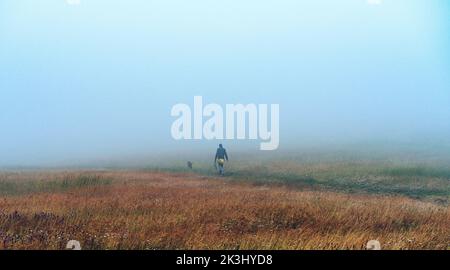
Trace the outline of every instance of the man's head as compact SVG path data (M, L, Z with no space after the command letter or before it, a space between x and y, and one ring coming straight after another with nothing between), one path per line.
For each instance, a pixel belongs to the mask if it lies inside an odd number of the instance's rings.
M223 145L221 144L219 144L219 148L223 148Z

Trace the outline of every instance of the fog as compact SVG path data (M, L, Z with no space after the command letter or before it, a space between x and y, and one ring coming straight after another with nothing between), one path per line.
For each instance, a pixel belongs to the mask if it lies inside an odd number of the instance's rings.
M193 106L193 96L202 96L205 103L230 104L280 104L280 144L278 150L263 153L268 155L316 147L324 149L349 145L359 148L369 145L414 145L436 149L449 146L450 130L450 4L445 0L382 0L378 4L363 0L246 0L213 1L201 0L184 1L92 0L69 1L59 0L2 0L0 6L0 167L17 166L62 166L112 161L149 160L166 155L193 153L208 155L220 142L237 152L258 152L259 141L173 140L170 131L174 118L170 113L174 104L183 103Z

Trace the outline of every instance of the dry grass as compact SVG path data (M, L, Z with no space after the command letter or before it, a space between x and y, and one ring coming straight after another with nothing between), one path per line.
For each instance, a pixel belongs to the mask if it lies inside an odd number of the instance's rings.
M362 195L317 191L308 191L283 187L256 186L243 183L230 183L223 179L215 179L188 174L175 174L148 172L116 172L70 172L2 174L0 180L6 183L24 183L21 189L14 185L11 192L4 191L0 197L0 249L63 249L69 239L75 239L80 241L84 249L363 249L368 240L379 239L384 249L448 249L450 244L450 207L423 202L399 196ZM37 182L42 183L26 189L28 183ZM76 180L87 176L94 181L84 181ZM66 182L62 189L58 181ZM70 185L70 181L79 181L74 185Z

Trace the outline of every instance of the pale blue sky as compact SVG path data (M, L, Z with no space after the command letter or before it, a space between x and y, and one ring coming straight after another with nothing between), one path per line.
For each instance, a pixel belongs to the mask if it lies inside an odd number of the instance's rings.
M0 166L52 164L138 155L182 147L189 143L173 141L170 135L170 108L180 102L192 104L193 95L203 95L205 102L228 103L279 103L281 112L281 150L292 144L325 140L334 142L392 140L407 141L416 138L450 135L450 8L447 0L382 0L381 5L369 5L367 0L229 0L225 1L197 0L156 0L80 0L80 5L69 5L63 0L0 0ZM209 145L217 142L194 142L192 146Z

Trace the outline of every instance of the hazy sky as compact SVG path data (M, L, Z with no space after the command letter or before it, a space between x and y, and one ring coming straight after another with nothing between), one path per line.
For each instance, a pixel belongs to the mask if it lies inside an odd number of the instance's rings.
M153 153L187 146L213 145L217 142L178 142L170 137L170 127L174 119L170 115L171 106L179 102L192 104L194 95L202 95L206 103L280 103L281 138L280 151L293 144L326 140L334 142L390 140L406 141L412 138L450 135L450 5L448 0L380 0L379 4L364 0L215 0L158 0L80 0L78 5L76 0L0 0L0 166L15 165L36 165ZM234 142L235 148L245 142Z

